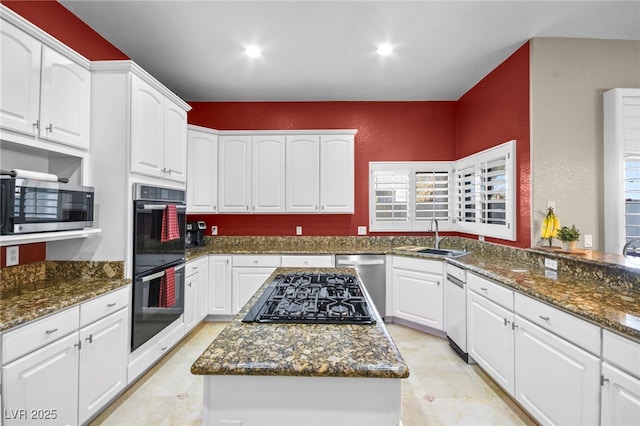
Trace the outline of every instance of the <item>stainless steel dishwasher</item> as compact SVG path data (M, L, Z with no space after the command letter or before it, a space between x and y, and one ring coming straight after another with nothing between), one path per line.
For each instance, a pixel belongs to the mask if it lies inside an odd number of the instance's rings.
M381 317L384 319L386 313L385 309L386 299L386 278L385 255L336 255L336 267L352 267L355 269Z

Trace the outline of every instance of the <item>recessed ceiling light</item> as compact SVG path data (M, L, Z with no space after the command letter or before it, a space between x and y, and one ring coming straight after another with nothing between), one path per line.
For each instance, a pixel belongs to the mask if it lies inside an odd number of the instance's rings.
M258 46L252 45L248 45L250 46L246 46L245 51L244 51L246 55L253 58L260 57L261 55L261 50Z
M392 46L389 44L383 44L379 46L377 50L378 55L383 56L385 56L391 54L393 51L393 46Z

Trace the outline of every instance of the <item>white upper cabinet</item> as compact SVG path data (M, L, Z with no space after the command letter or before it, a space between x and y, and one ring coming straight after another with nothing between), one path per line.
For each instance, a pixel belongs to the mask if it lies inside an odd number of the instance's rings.
M33 37L3 20L0 32L2 48L0 70L2 88L0 102L0 126L6 129L85 150L89 149L90 135L90 114L91 74L89 70L75 61L45 45Z
M321 136L320 145L321 156L320 163L320 196L322 213L354 213L354 135L339 135L337 136Z
M188 143L187 194L187 212L192 213L199 212L212 213L217 211L218 170L218 136L208 132L196 130L190 127L188 131Z
M1 52L0 73L2 91L0 91L0 125L5 128L36 136L38 131L39 109L40 77L41 51L42 44L12 25L2 22L0 29L0 42L2 46Z
M302 135L298 136L287 136L286 141L286 208L287 212L301 213L315 213L319 212L320 197L320 171L319 167L320 151L320 136L308 135Z
M280 213L285 211L285 136L254 136L252 142L252 211L256 213Z
M218 199L218 211L222 213L225 212L249 212L251 200L251 166L252 140L251 136L219 136L219 169L218 180L219 184Z
M90 140L90 104L91 76L90 71L84 68L57 52L45 46L43 49L40 120L40 137L79 148L88 149Z
M151 85L136 76L132 76L131 85L132 96L131 101L131 171L137 173L159 178L182 182L186 182L186 112L169 100L159 91Z

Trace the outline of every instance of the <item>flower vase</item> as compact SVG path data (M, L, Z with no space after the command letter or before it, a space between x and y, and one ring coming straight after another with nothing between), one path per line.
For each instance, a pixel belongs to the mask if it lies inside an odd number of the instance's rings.
M562 243L564 251L575 251L576 249L577 241L563 241Z

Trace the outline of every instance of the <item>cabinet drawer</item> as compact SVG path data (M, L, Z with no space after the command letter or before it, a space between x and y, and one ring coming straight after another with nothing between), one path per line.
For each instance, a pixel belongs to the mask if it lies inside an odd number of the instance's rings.
M515 294L515 310L517 314L531 321L542 328L546 329L596 355L600 355L600 328L596 326L544 303L540 302L522 294Z
M468 289L473 291L502 306L512 311L514 307L514 293L513 291L502 286L472 273L467 275L467 281Z
M232 262L234 267L240 266L243 267L279 267L281 263L281 257L278 255L234 255L232 258Z
M413 270L419 272L427 272L442 275L443 273L443 261L438 261L412 258L396 256L393 259L393 268Z
M640 379L640 343L638 343L604 329L603 336L603 359Z
M39 348L55 341L69 334L78 330L79 324L79 306L78 305L34 322L2 335L2 345L3 353L2 362L5 364Z
M114 312L129 306L130 297L129 294L129 286L125 287L100 296L94 299L80 305L80 327L83 327L89 324L107 316Z
M185 278L193 275L197 273L200 267L201 263L201 259L196 259L198 260L193 260L185 264Z
M445 263L445 270L447 275L450 275L463 282L466 282L466 270L460 267L447 263Z
M324 255L287 255L282 257L282 261L281 266L286 267L334 267L334 256Z

